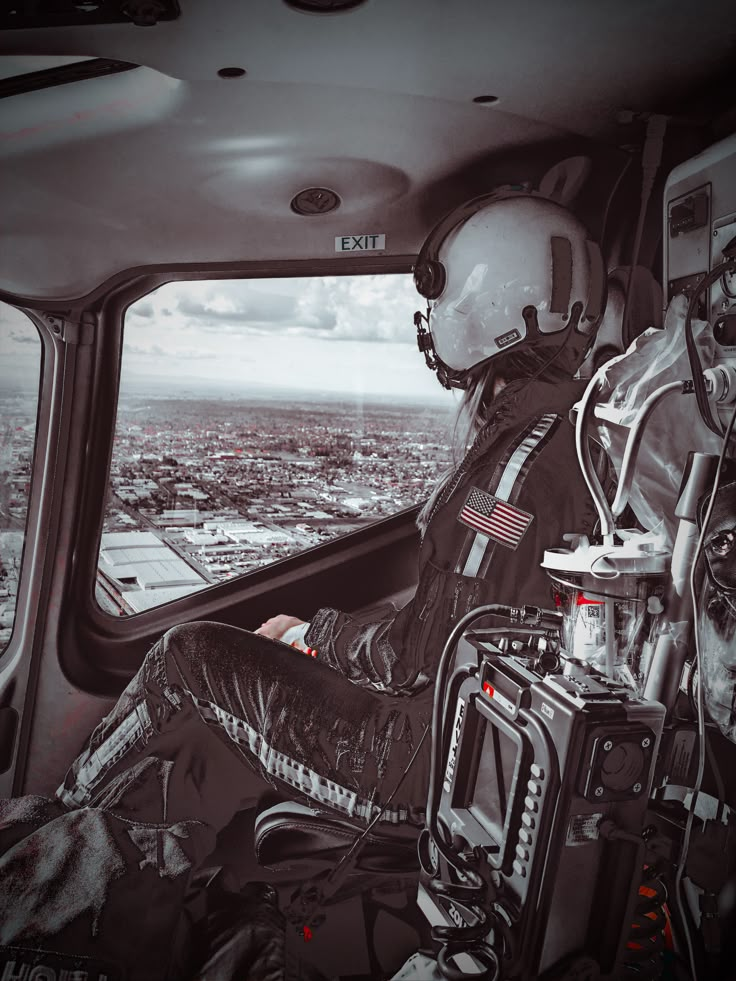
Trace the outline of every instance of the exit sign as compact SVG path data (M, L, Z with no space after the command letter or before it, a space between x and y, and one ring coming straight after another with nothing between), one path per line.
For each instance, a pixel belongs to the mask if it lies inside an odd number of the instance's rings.
M335 252L373 251L385 250L385 234L363 234L361 235L353 235L339 236L335 238Z

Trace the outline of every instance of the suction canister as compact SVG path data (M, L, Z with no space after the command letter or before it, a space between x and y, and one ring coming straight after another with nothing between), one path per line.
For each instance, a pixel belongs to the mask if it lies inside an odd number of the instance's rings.
M642 694L653 651L670 561L670 553L662 550L651 536L632 532L618 532L622 542L614 544L591 545L586 536L565 536L572 547L546 550L542 565L552 580L555 605L562 614L561 643L563 655L589 664L596 670Z

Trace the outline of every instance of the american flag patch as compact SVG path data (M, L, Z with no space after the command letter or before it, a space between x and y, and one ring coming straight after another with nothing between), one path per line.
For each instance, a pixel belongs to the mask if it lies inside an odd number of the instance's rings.
M516 549L527 529L533 520L533 515L521 510L502 500L473 486L458 517L460 522L475 530L512 549Z

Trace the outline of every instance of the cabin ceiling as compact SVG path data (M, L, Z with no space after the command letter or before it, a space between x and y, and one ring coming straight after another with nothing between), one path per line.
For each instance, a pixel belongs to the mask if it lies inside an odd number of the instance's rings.
M147 27L126 23L6 29L0 33L0 77L11 78L46 67L51 57L112 59L141 67L0 97L0 289L22 296L61 299L83 295L120 271L146 265L335 258L335 236L385 233L387 255L414 255L433 222L454 204L501 181L529 178L541 148L617 147L628 140L623 111L667 113L675 125L708 123L728 109L723 81L733 67L736 46L736 5L722 0L516 0L512 4L477 0L369 0L343 13L304 13L279 0L179 0L180 16ZM300 217L289 208L294 194L313 185L337 192L342 204L331 214ZM240 77L218 77L222 68L245 69ZM492 105L472 101L485 96L497 97Z

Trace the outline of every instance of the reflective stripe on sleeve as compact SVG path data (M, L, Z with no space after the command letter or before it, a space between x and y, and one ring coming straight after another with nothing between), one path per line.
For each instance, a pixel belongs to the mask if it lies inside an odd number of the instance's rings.
M511 453L501 473L494 489L492 480L489 490L494 496L506 502L510 502L512 498L516 498L529 470L530 465L549 439L559 423L560 417L551 412L540 417L532 430L525 433ZM455 571L469 577L478 577L492 539L480 532L471 532L472 540L466 556L459 561Z

